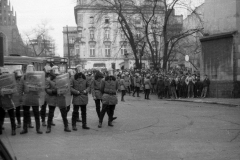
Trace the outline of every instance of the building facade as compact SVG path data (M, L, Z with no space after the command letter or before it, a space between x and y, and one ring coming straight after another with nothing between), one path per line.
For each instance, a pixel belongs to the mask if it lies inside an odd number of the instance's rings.
M240 29L240 0L206 0L204 6L204 32L205 36L200 39L202 44L201 67L202 75L207 74L212 82L210 88L210 95L214 97L240 97L240 35L239 37Z
M15 13L12 6L11 8L10 2L7 1L9 0L0 0L0 36L3 37L3 48L4 55L16 54L21 55L25 55L27 49L23 42L18 30L17 23L17 18L16 11Z
M120 69L124 66L126 68L126 60L128 64L127 68L134 68L135 63L135 59L131 53L132 52L123 33L120 32L119 25L117 22L117 15L113 13L106 14L99 20L96 15L97 15L100 9L96 6L90 7L92 8L87 7L87 1L83 1L79 0L74 10L77 27L63 27L64 51L64 56L66 57L70 56L71 60L71 66L79 64L83 64L83 68L87 69L100 67L105 68ZM149 67L149 60L143 60L143 67Z

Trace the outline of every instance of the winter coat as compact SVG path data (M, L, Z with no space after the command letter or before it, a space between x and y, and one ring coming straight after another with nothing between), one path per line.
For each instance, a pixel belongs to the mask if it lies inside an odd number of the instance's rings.
M23 96L24 90L24 83L23 76L22 78L16 79L17 87L18 94L20 103L21 106L22 104L23 98L22 100Z
M110 80L112 81L102 81L101 86L101 91L104 93L102 99L102 104L109 105L115 105L119 102L118 101L116 93L118 88L118 84L117 81L116 81Z
M207 77L207 79L204 79L203 82L203 87L209 87L210 83L210 81Z
M150 79L147 79L147 77L144 81L144 88L146 89L150 89L152 87L151 84Z
M126 86L130 86L131 85L131 81L130 77L126 76L124 78L124 85Z
M101 85L101 81L93 80L91 86L91 90L93 98L94 97L96 97L96 99L102 99Z
M49 106L57 106L57 94L53 93L53 92L57 90L56 85L55 78L54 80L46 79L46 82L45 86L46 84L45 90L47 94L46 95L46 101Z
M150 80L151 84L155 85L157 82L157 77L152 77Z
M176 83L174 79L173 78L170 82L170 87L176 87Z
M141 78L137 77L134 77L134 86L137 87L141 87Z
M165 87L164 81L161 79L159 81L158 79L157 86L157 90L159 91L163 91Z
M121 79L119 84L120 86L121 91L122 90L126 90L127 86L125 80L126 79Z
M70 84L71 90L72 95L73 93L73 97L72 104L75 105L87 105L88 103L88 98L89 86L89 82L88 84L87 80L83 79L78 80L72 79ZM84 89L87 92L85 93L84 94ZM80 94L77 93L80 92Z

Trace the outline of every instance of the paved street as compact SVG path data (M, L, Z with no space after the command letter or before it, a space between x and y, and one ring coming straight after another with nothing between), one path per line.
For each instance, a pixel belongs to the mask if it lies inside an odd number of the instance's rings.
M20 129L17 130L17 135L13 137L10 134L10 126L8 118L6 121L4 133L0 137L13 154L17 156L18 160L65 160L69 159L74 160L160 160L240 160L240 107L231 107L222 105L174 101L158 100L156 96L150 95L151 101L143 99L143 94L141 94L141 98L126 96L126 102L121 102L117 105L115 114L118 118L114 123L114 127L107 127L107 117L104 118L103 128L97 128L98 121L93 101L90 94L90 103L88 106L88 124L91 130L81 130L81 123L78 123L78 130L67 134L63 130L63 124L57 108L54 121L57 125L52 128L52 133L46 134L46 127L42 128L44 135L37 135L34 129L30 129L29 133L25 135L20 135ZM67 118L71 119L71 113Z

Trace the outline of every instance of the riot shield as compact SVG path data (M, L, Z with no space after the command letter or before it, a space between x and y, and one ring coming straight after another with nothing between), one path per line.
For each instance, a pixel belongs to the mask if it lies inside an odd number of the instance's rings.
M69 106L71 103L71 98L70 87L70 83L69 74L67 73L60 75L56 77L56 81L57 95L58 93L57 100L57 105L59 108L63 108Z
M0 76L0 89L1 95L2 105L5 110L8 110L20 105L20 98L18 93L17 88L16 80L14 74L5 74Z
M45 98L45 72L41 71L34 71L36 72L32 72L26 73L24 81L24 90L23 101L23 105L30 106L40 106L44 104Z

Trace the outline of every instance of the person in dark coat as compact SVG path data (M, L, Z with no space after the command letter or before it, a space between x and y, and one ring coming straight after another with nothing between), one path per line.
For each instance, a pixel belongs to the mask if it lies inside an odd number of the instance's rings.
M206 98L208 91L209 91L210 81L207 75L205 75L205 77L203 81L203 88L202 92L201 97Z
M172 76L170 79L170 86L172 98L176 99L177 97L178 99L176 92L176 83L174 78Z
M162 99L164 96L164 92L165 86L164 81L162 76L159 76L157 83L157 88L158 98Z
M87 114L86 109L88 102L88 97L89 87L90 87L88 82L84 74L82 73L77 73L71 81L71 92L73 95L73 99L72 101L73 105L72 122L72 129L75 131L77 131L76 123L78 116L79 108L81 108L82 122L82 128L85 129L90 129L87 125Z

